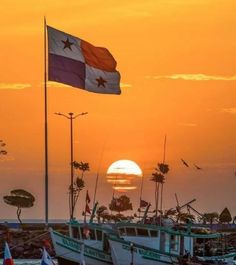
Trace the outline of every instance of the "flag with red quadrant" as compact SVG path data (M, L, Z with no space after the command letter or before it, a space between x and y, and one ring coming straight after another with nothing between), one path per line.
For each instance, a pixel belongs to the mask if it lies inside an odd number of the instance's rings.
M86 41L79 38L58 30L47 25L48 39L48 80L62 83L89 91L91 92L109 94L121 94L120 85L120 75L116 68L117 63L111 53L106 48L96 47Z

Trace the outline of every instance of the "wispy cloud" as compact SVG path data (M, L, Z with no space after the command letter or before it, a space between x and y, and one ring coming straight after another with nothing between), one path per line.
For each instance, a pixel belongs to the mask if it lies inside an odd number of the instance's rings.
M6 155L8 156L0 156L0 162L10 161L14 161L16 159L12 156Z
M33 85L26 83L0 83L0 89L6 89L15 90L19 90L29 88Z
M123 88L133 87L132 86L132 85L127 83L120 83L120 87Z
M221 113L222 112L230 114L236 114L236 107L231 107L233 108L225 108L221 109Z
M48 81L47 83L47 87L63 88L66 88L71 87L71 86L63 84L63 83L54 82L52 81Z
M195 127L198 125L195 123L180 123L177 125L181 126L188 127Z
M62 83L60 83L49 81L47 84L48 87L63 88L67 88L72 86L70 86L66 85ZM132 85L127 83L120 83L121 88L127 88L132 87Z
M146 78L149 79L164 79L179 80L196 81L236 81L236 75L229 76L215 75L199 74L201 73L197 74L181 74L163 75L157 75L153 76L147 75Z

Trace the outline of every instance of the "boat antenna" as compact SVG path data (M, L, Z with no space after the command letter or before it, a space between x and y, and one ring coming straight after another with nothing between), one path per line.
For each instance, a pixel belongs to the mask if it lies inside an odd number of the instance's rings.
M101 165L104 153L105 148L107 141L108 138L106 137L104 141L102 149L100 158L98 166L98 168L96 177L95 186L93 200L93 208L95 205L97 190L99 175L101 167Z
M165 164L166 156L166 135L165 133L164 145L163 160L163 164ZM162 213L163 196L163 183L161 183L161 206L160 209Z

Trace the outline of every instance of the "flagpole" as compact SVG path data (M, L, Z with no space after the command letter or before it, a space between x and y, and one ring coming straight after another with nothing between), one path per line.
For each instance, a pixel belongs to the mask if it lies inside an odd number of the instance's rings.
M95 185L94 195L93 202L93 206L94 208L96 198L97 188L98 183L99 173L97 173Z
M45 224L48 225L48 119L47 100L47 71L46 62L47 58L46 41L46 17L44 17L44 101L45 99L44 104L45 110L44 108L45 126Z

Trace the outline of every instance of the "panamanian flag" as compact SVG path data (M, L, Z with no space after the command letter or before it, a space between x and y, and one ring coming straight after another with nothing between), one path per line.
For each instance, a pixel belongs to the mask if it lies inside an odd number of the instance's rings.
M41 264L39 265L55 265L52 259L48 253L47 252L45 248L43 250L42 260L41 258Z
M4 254L3 265L14 265L14 261L13 261L9 247L6 241L5 245Z
M97 93L110 94L121 94L120 85L120 75L116 68L117 63L111 53L106 48L96 47L86 41L79 38L58 30L47 25L48 39L48 80L63 83L78 88Z

